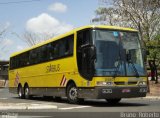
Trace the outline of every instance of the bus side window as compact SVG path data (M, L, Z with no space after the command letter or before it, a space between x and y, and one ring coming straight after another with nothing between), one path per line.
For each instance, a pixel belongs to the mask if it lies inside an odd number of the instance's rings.
M18 56L16 56L15 59L15 68L18 68L19 62Z
M45 45L41 47L41 54L40 59L41 57L41 62L44 62L48 60L47 56L48 58L47 53L47 46Z
M60 40L59 43L59 57L63 57L65 54L65 44L63 43L65 43L64 39L62 40Z
M90 30L86 30L82 31L79 31L77 35L78 40L77 41L77 47L79 48L84 45L89 44L91 43L90 39L91 35L90 34Z
M59 57L59 44L57 43L58 41L54 44L54 57L55 59Z
M50 44L47 44L47 56L48 60L52 60L54 57L53 48L54 50L52 43L48 43Z
M37 63L37 59L38 55L36 49L32 50L31 49L29 56L30 65L31 64L36 64Z
M15 63L15 57L12 57L10 60L10 69L12 69L16 68Z
M69 55L70 51L69 53L69 40L68 39L64 40L65 50L64 56L65 55Z
M20 66L20 56L17 56L16 59L16 68L19 68Z
M68 56L72 54L73 54L73 37L74 39L73 35L69 36L68 36L62 39L58 42L59 46L59 57L63 57Z
M73 35L66 37L66 38L65 42L66 40L65 45L65 55L72 55L73 53L73 47L74 43L73 45L74 36Z
M16 67L16 61L15 57L12 57L10 60L10 69L15 69Z
M20 57L21 61L21 66L20 64L21 67L25 66L29 64L28 61L29 63L29 54L30 53L26 52L22 54L21 55L21 59Z

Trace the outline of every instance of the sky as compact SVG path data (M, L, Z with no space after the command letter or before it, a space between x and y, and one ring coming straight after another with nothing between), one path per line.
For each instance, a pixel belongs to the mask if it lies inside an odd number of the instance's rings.
M7 31L3 39L0 43L0 60L9 60L9 56L13 53L29 47L28 46L23 40L23 39L18 38L16 34L20 35L24 33L26 31L28 31L36 33L47 33L51 34L53 33L60 34L69 31L74 28L86 25L91 24L91 20L95 15L95 11L99 4L99 0L0 0L0 27L6 27ZM5 47L2 51L3 46Z

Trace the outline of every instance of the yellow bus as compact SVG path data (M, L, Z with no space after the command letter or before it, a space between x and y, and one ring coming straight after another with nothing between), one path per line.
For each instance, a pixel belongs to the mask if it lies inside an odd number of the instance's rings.
M43 96L66 97L70 103L77 103L87 98L92 99L104 99L110 103L118 103L122 98L145 97L147 92L147 83L146 70L144 65L142 49L139 36L138 31L133 29L113 26L97 25L90 25L74 29L69 32L51 39L20 52L12 54L10 58L9 77L9 90L13 93L17 93L20 98L28 98L31 96L41 95Z

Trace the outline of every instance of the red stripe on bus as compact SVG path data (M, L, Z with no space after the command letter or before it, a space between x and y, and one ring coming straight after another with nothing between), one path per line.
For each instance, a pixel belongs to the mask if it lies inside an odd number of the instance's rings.
M63 75L60 85L61 87L63 82L64 76L64 75Z
M66 82L66 78L64 78L64 81L63 86L64 86Z

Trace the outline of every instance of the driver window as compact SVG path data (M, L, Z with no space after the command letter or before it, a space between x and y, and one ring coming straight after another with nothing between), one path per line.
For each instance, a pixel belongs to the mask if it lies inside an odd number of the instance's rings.
M90 51L86 48L81 48L84 46L88 44L91 44L91 33L89 29L85 30L84 30L77 32L77 57L78 69L82 76L87 77L85 76L89 73L88 71L90 70L88 66L87 67L88 61L89 58L87 56L89 52Z

